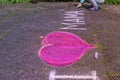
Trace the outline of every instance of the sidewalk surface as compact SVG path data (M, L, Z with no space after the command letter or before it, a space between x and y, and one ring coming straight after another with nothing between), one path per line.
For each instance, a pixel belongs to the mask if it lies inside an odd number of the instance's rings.
M64 3L48 3L40 2L42 3L34 4L22 4L4 5L0 5L0 80L49 80L50 72L51 71L56 70L56 74L61 75L84 75L89 74L93 71L97 71L97 80L120 80L120 21L120 6L118 5L105 5L107 4L100 5L101 9L101 10L94 12L89 11L85 8L90 4L86 4L81 8L76 8L77 3L68 2ZM41 44L42 39L38 38L41 36L44 36L50 32L52 32L53 31L64 31L71 32L77 35L87 42L93 44L97 45L99 48L88 51L79 61L72 65L66 67L60 68L56 67L52 67L44 63L40 60L38 56L38 52L42 45ZM82 19L78 19L76 20L81 20L85 23L78 24L78 22L76 27L68 27L65 23L64 25L65 21L66 14L70 13L72 11L74 16L77 15L77 17ZM98 59L95 59L94 56L96 50L99 54ZM71 24L71 23L75 22L72 18L73 22L71 21L66 22L66 23ZM91 79L86 79L89 80L93 80ZM77 12L77 14L73 13ZM55 79L58 80L60 79ZM64 79L67 80L69 79Z

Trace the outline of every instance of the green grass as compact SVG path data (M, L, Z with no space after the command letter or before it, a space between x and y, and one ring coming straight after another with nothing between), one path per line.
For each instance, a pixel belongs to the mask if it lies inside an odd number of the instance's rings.
M108 4L116 4L114 5L120 4L120 0L105 0L105 3Z
M100 50L103 50L103 45L100 43L95 44L97 45Z
M0 0L0 4L7 4L20 3L29 3L31 1L29 0Z
M99 42L98 41L98 36L94 33L93 37L94 36L95 43L96 41L96 47L97 45L98 49L103 50L103 45Z

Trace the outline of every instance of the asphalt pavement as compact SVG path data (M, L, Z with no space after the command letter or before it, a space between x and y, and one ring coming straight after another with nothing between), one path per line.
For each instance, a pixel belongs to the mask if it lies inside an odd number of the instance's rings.
M0 80L49 80L50 76L50 72L55 70L56 71L56 75L63 75L64 77L63 79L60 78L56 79L50 79L53 80L77 80L80 78L72 79L64 79L66 75L73 75L75 78L75 75L79 75L83 75L84 77L90 75L93 71L97 73L96 74L97 79L93 79L91 78L85 80L120 80L120 44L119 46L120 40L120 22L119 24L120 18L120 5L110 5L104 4L99 6L102 8L98 11L91 11L87 10L87 8L90 4L86 3L82 8L76 8L77 3L69 2L60 2L62 3L56 2L57 3L49 2L39 2L41 3L33 4L29 3L25 4L16 4L0 5ZM87 42L98 46L98 48L89 50L79 61L71 65L64 67L54 67L47 64L41 61L38 55L39 50L42 46L41 42L42 42L41 36L45 37L48 33L52 32L55 31L63 31L70 32L75 34ZM95 52L98 52L98 57L96 60L95 57ZM79 79L82 80L84 79Z

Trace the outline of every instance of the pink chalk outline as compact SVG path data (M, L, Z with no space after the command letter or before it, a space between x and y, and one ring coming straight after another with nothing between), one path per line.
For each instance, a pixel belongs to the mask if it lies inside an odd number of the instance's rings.
M45 62L53 66L64 66L69 65L77 61L88 51L93 48L96 48L96 46L91 45L86 42L77 36L71 33L67 32L60 31L56 31L56 32L49 33L42 42L43 46L40 50L39 53L40 60L41 59Z

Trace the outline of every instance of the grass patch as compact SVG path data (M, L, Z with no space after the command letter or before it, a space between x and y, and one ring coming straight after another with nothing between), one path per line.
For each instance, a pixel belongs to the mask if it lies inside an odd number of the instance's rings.
M0 0L0 4L7 4L20 3L29 3L31 1L29 0Z
M120 0L105 0L105 3L108 4L116 4L114 5L120 4Z
M93 36L94 36L94 39L96 43L96 46L99 48L97 49L103 50L103 45L102 44L98 42L98 37L95 33Z
M103 50L103 45L100 43L95 44L97 45L100 50Z

